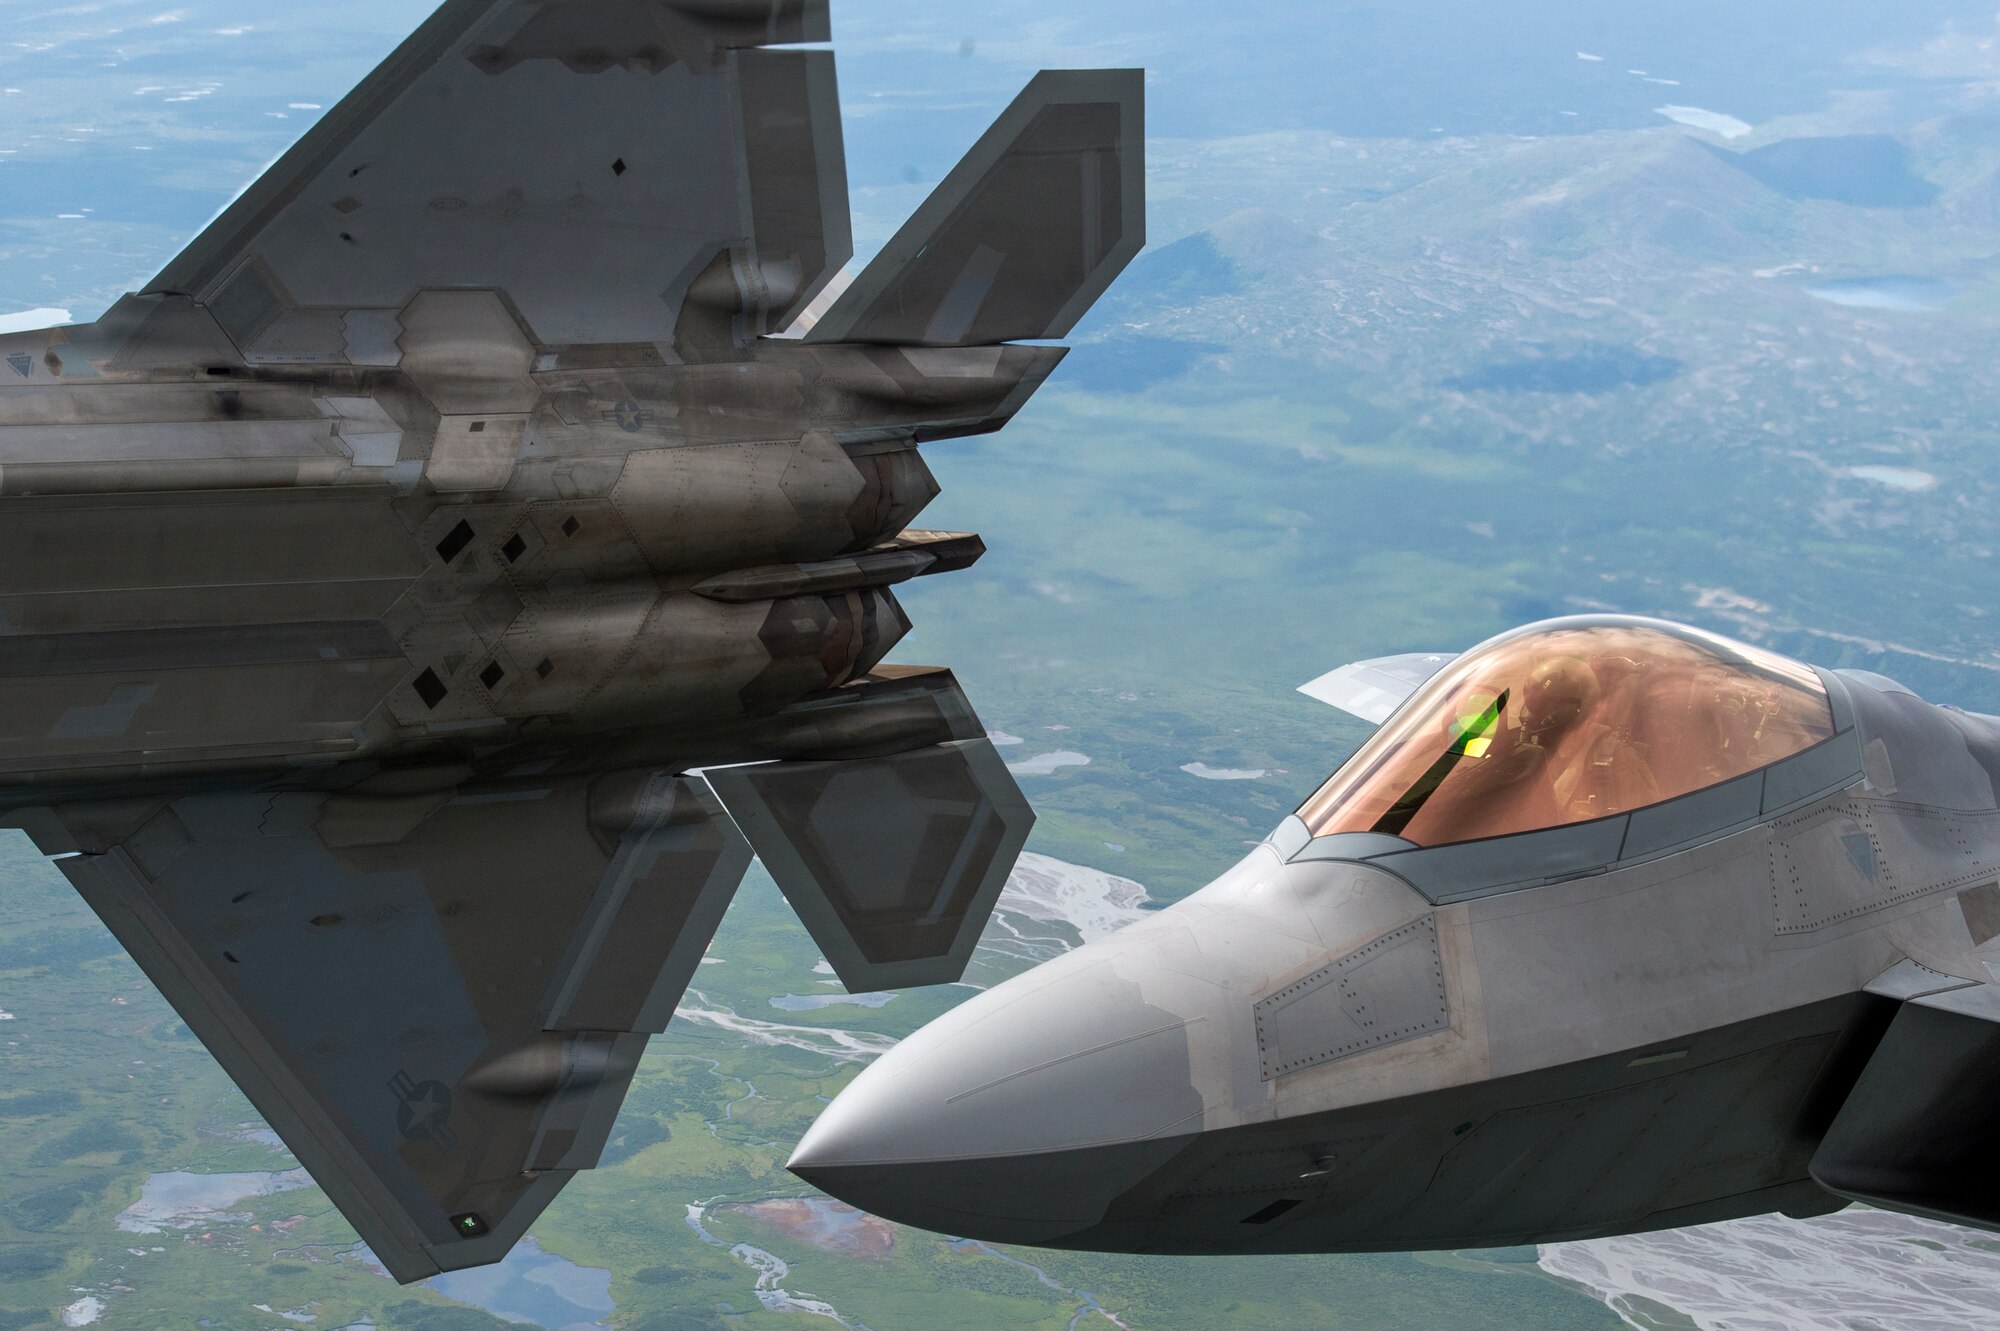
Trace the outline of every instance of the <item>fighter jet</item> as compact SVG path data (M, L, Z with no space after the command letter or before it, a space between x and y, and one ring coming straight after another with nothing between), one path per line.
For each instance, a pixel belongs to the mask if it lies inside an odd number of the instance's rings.
M2000 1230L2000 1177L1991 1129L2000 1088L2000 719L1930 704L1880 674L1824 670L1678 624L1611 616L1560 619L1517 629L1466 651L1397 657L1334 670L1304 690L1382 724L1343 766L1233 869L1182 902L980 994L907 1039L858 1076L811 1127L789 1164L805 1180L878 1215L955 1235L1064 1248L1199 1255L1462 1248L1598 1237L1770 1212L1809 1217L1855 1201Z
M978 559L979 537L911 527L937 489L918 445L1000 429L1057 366L1062 337L1144 243L1142 74L1134 69L1040 73L851 285L831 285L852 253L834 65L829 38L827 0L450 0L152 281L91 324L0 337L0 817L49 853L398 1280L498 1260L575 1171L595 1164L649 1034L665 1027L755 849L851 988L927 984L959 976L1032 819L949 670L880 664L908 627L890 586Z

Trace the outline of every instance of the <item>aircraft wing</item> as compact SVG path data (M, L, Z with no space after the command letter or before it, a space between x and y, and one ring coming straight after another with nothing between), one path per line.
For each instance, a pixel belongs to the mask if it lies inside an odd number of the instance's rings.
M1453 653L1417 653L1370 659L1345 665L1299 686L1298 691L1379 726L1410 696L1453 658Z
M738 338L783 330L851 255L844 160L831 51L769 51L769 46L829 39L828 0L450 0L158 275L145 292L186 295L206 305L253 364L262 352L287 358L394 364L395 315L421 288L500 289L540 344L702 341L695 325L732 325Z
M451 771L377 777L346 793L206 794L140 805L64 806L28 828L399 1281L499 1260L575 1171L596 1163L649 1034L664 1030L750 859L749 848L700 781L649 771L481 786L453 785Z

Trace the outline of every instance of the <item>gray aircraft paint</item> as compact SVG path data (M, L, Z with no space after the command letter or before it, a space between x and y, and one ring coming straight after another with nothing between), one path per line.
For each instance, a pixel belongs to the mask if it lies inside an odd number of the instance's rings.
M1136 69L1042 73L805 338L784 338L852 253L833 54L780 48L829 40L827 0L450 0L148 284L90 324L0 335L0 818L49 852L399 1280L499 1259L574 1172L595 1163L646 1039L667 1022L754 850L766 859L842 977L860 990L957 978L1033 819L949 670L881 664L908 627L892 585L966 567L984 552L978 537L911 527L937 489L918 445L1000 429L1060 362L1062 347L1005 345L1062 336L1144 243L1143 85Z
M804 1137L790 1165L804 1179L886 1217L977 1238L1103 1250L1197 1253L1384 1250L1512 1244L1607 1235L1779 1210L1808 1216L1854 1199L2000 1229L1988 1141L2000 1038L2000 721L1933 706L1879 675L1823 671L1836 734L1748 777L1599 821L1432 849L1371 832L1315 838L1293 817L1222 877L1182 902L986 992L923 1028L862 1073Z

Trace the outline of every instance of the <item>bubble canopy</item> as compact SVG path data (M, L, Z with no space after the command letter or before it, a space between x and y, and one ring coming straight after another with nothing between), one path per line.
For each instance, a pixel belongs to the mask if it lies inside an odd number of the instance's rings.
M1764 650L1667 622L1621 617L1576 617L1532 625L1487 641L1451 662L1416 692L1298 811L1314 837L1346 832L1387 833L1426 847L1589 821L1655 804L1759 770L1833 736L1834 724L1824 685L1811 668Z

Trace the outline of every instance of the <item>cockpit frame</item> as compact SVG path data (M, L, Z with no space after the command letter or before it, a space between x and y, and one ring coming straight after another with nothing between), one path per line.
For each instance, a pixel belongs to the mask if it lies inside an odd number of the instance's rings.
M1373 830L1328 830L1317 835L1300 814L1285 820L1269 840L1282 859L1359 859L1397 874L1432 901L1442 903L1596 873L1666 855L1741 830L1810 803L1862 779L1862 758L1847 688L1834 674L1678 625L1631 617L1587 616L1535 624L1493 640L1495 644L1542 631L1607 625L1659 631L1709 647L1751 652L1790 667L1792 677L1825 701L1828 734L1783 756L1723 780L1605 816L1424 846L1404 837ZM1425 685L1396 714L1418 706L1432 685ZM1371 751L1372 738L1340 770L1345 772ZM1442 692L1460 687L1461 679L1432 680ZM1473 658L1490 643L1465 654Z
M1583 823L1653 805L1746 776L1831 738L1835 729L1826 687L1812 668L1773 653L1683 626L1628 617L1588 616L1533 624L1484 642L1437 671L1297 812L1315 836L1361 831L1437 846Z

